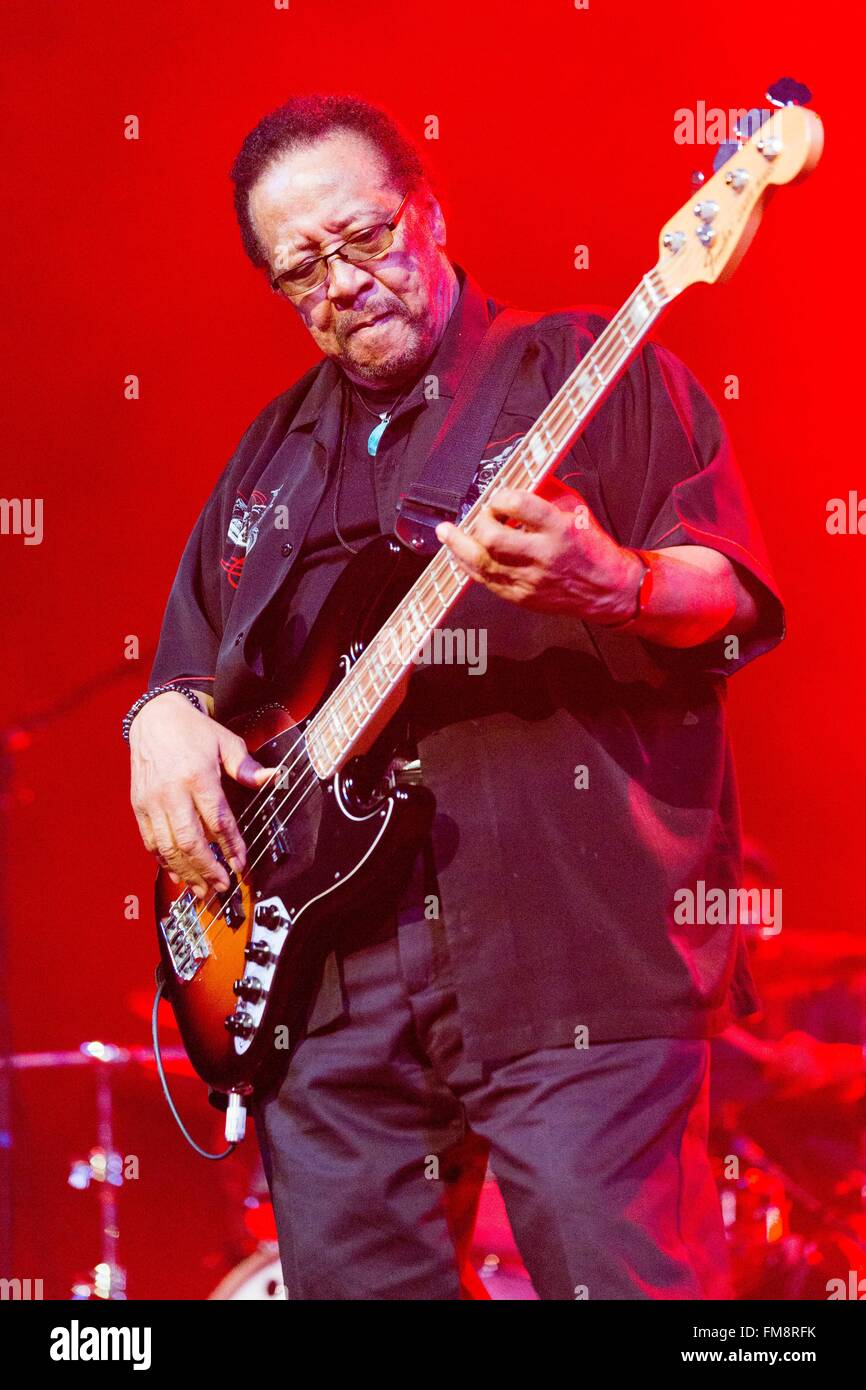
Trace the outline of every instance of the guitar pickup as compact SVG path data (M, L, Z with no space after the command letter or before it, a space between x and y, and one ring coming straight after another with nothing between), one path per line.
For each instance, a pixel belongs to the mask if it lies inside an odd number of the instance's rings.
M423 771L420 757L407 761L402 761L392 768L395 784L412 786L423 785Z
M219 895L222 906L218 915L222 917L226 925L234 931L244 923L246 917L242 895L236 874L228 864L222 851L216 843L211 843L210 847L215 857L224 868L229 878L229 889L224 893Z
M257 816L262 830L266 837L268 858L273 865L278 865L290 856L291 850L291 842L284 825L278 814L274 811L273 800L270 796Z

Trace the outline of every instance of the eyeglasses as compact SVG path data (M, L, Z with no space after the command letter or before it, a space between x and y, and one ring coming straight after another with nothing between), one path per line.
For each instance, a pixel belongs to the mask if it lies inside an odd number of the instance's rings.
M401 218L411 194L411 189L404 196L395 212L389 220L359 230L333 250L316 257L306 259L295 266L282 272L271 280L272 289L293 300L298 300L322 284L327 278L329 271L328 263L335 255L350 263L360 265L383 256L392 246L394 238L393 233Z

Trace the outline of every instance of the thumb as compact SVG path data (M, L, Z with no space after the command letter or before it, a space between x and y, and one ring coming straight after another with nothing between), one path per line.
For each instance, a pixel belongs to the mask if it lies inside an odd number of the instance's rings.
M252 788L264 786L274 775L274 769L265 768L250 755L242 739L233 736L220 742L221 761L225 771L239 784Z

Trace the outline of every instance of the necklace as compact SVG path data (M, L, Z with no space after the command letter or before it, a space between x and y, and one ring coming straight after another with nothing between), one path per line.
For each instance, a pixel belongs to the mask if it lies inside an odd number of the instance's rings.
M381 438L391 419L396 408L406 396L407 392L401 394L386 411L378 412L370 408L363 399L354 384L350 382L351 388L362 407L380 422L371 430L367 443L367 451L370 456L376 456Z

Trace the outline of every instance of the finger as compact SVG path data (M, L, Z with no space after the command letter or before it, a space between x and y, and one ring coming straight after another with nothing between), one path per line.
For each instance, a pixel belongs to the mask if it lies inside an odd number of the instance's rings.
M226 869L219 863L204 836L202 825L191 799L165 808L167 821L172 839L171 853L167 856L170 868L205 893L208 889L222 893L229 888L229 878Z
M235 818L227 801L218 785L216 791L209 789L199 792L193 789L194 802L209 839L218 844L227 862L238 876L242 873L246 865L246 847Z
M484 572L492 566L492 559L477 539L460 530L449 522L439 524L436 529L437 537L446 545L453 555L473 578L480 578Z
M186 882L189 887L194 890L198 887L205 887L204 881L190 869L188 875L183 872L173 838L171 827L166 817L156 809L151 817L153 829L154 843L151 851L159 864L171 874Z
M494 514L540 529L550 528L558 521L559 511L553 504L532 493L510 488L502 488L494 494L488 505Z
M133 801L132 805L143 844L148 853L156 854L156 839L150 815L143 805Z
M250 755L243 740L235 735L229 734L220 739L220 755L223 768L239 784L254 788L265 785L274 775L277 770L264 767Z
M537 532L525 531L503 524L495 518L490 508L484 507L473 529L473 535L492 558L508 565L522 565L539 563L543 557L541 553L543 541Z

